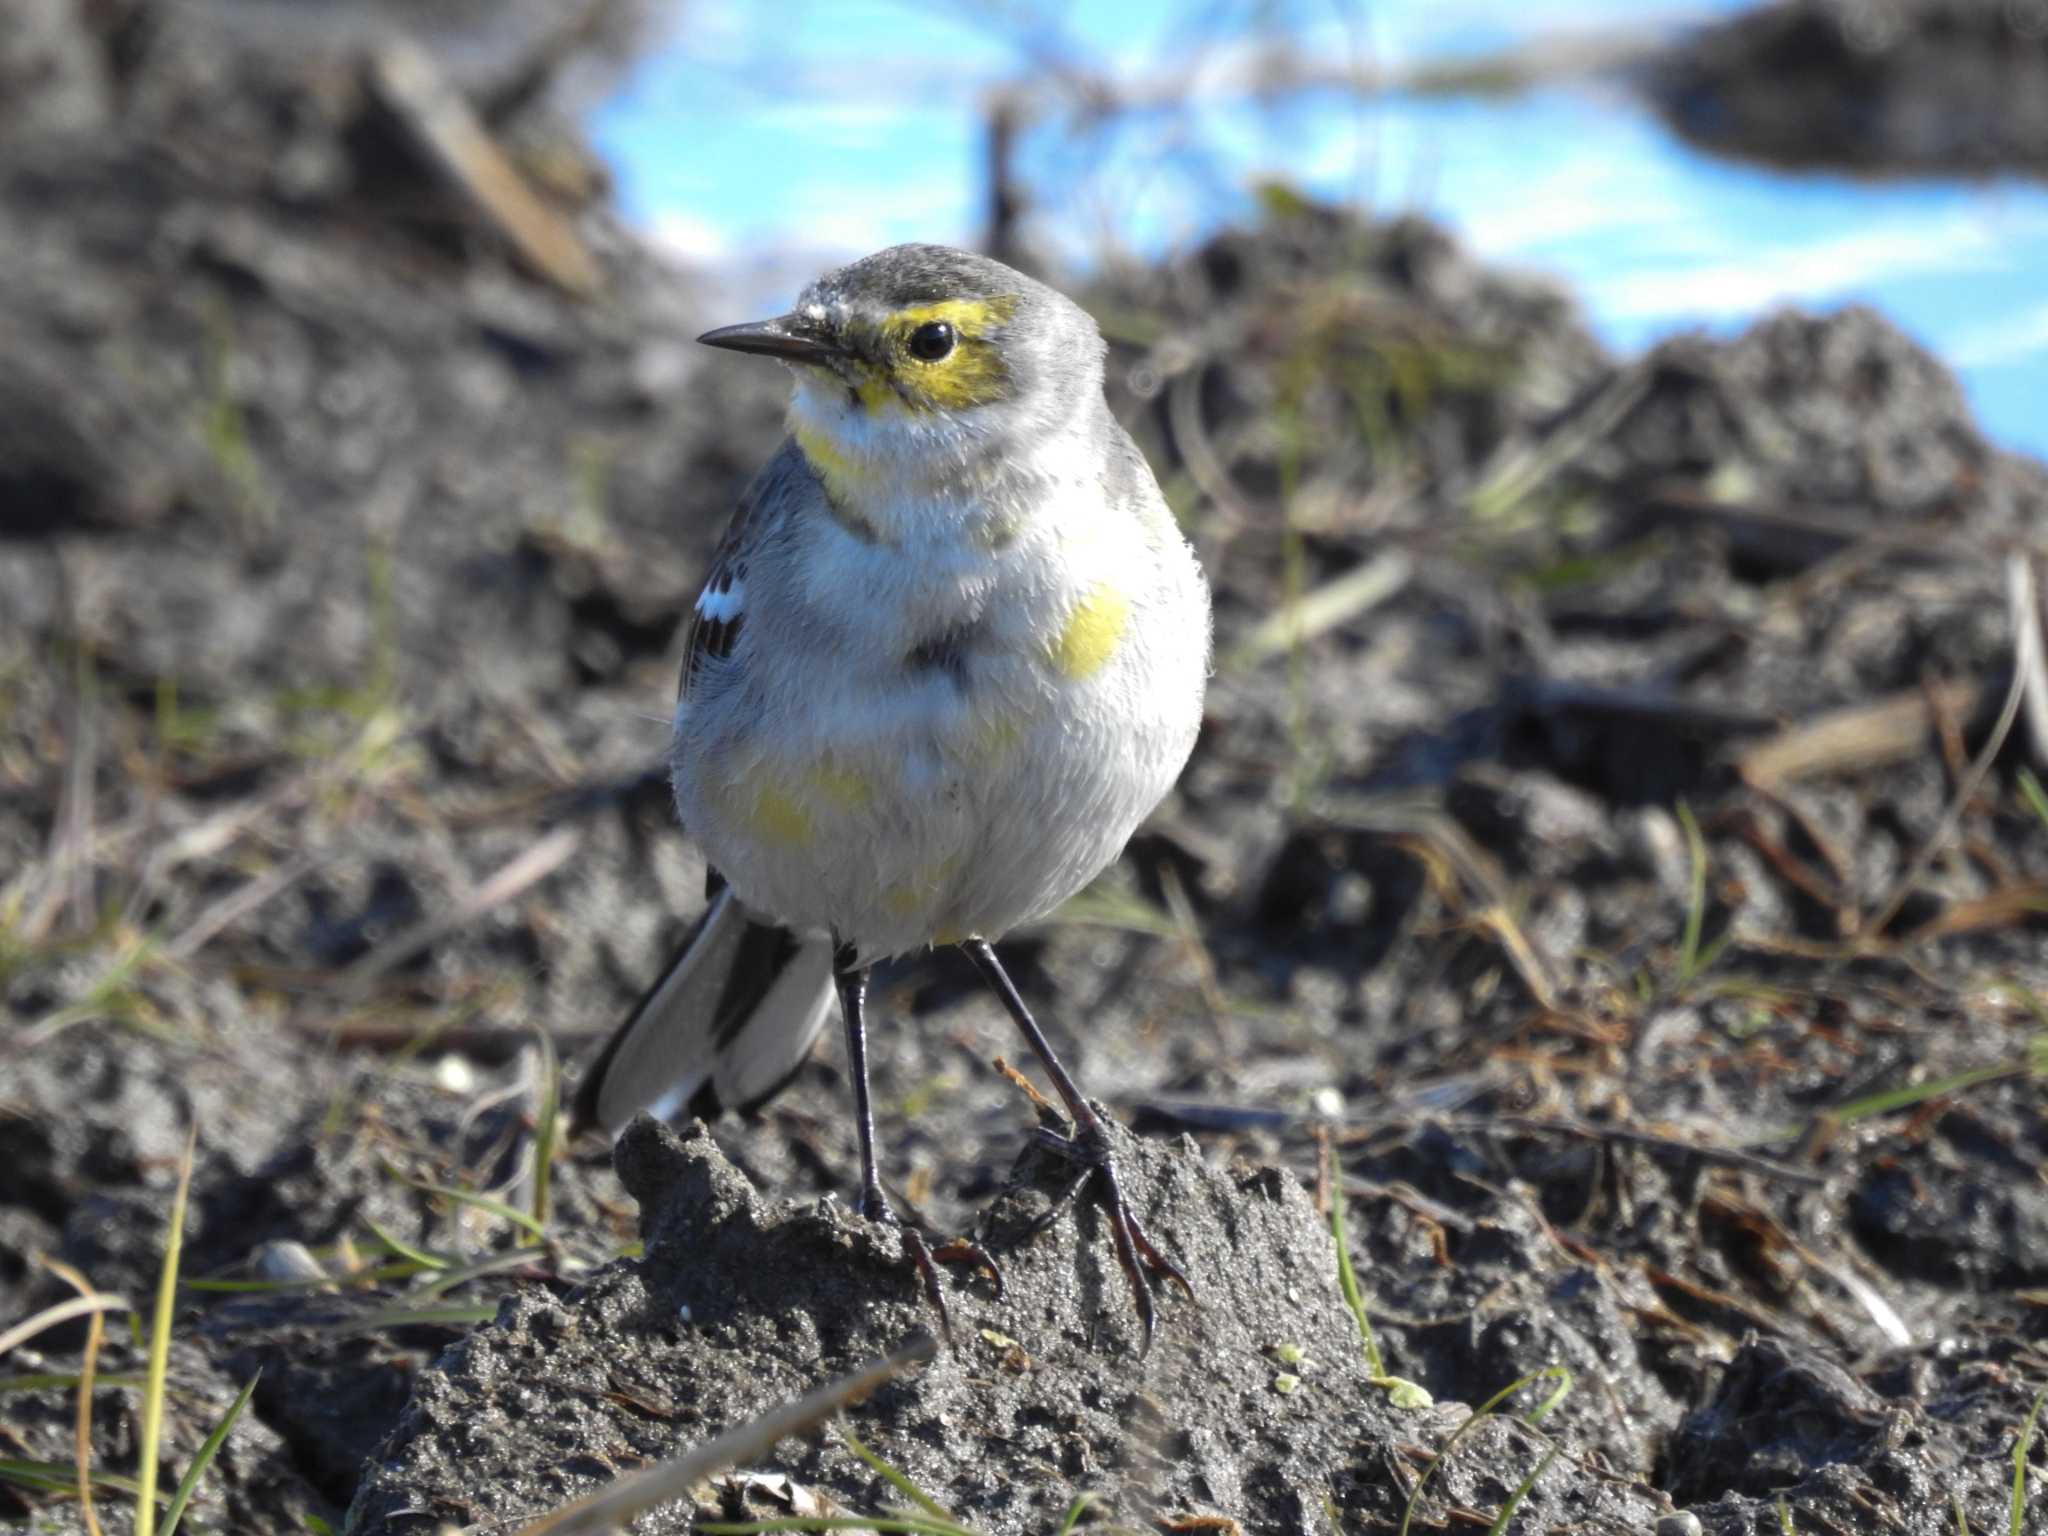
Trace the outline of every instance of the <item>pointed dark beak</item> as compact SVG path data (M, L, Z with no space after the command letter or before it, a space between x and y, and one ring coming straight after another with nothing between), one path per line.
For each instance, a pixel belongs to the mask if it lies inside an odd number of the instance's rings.
M839 355L841 349L830 341L816 322L797 314L790 314L767 320L729 326L707 332L698 338L700 343L717 348L776 357L790 362L818 362Z

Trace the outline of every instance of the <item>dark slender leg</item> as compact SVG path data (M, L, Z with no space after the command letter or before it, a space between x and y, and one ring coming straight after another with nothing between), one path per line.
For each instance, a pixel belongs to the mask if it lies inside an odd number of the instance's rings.
M850 946L841 946L835 957L835 979L841 1004L849 1068L853 1087L862 1179L858 1212L864 1219L888 1223L897 1219L888 1204L879 1179L865 1039L865 1007L870 968L857 964Z
M906 1254L919 1273L927 1297L939 1315L946 1338L951 1341L950 1317L940 1283L936 1263L969 1263L986 1269L994 1279L998 1298L1002 1291L1002 1276L993 1259L977 1245L963 1241L949 1242L933 1251L916 1227L901 1222L889 1203L879 1176L865 1040L865 1007L870 967L859 964L853 946L840 944L835 953L835 979L842 1010L850 1074L853 1081L857 1132L863 1177L858 1212L862 1219L900 1229Z
M1154 1303L1146 1269L1177 1285L1192 1299L1192 1287L1183 1273L1152 1243L1128 1205L1114 1164L1106 1126L1058 1058L987 941L972 938L960 946L1005 1007L1045 1069L1073 1121L1074 1135L1060 1141L1067 1154L1083 1165L1082 1172L1063 1198L1072 1198L1092 1179L1110 1224L1119 1261L1131 1285L1143 1332L1141 1352L1150 1350L1154 1327Z

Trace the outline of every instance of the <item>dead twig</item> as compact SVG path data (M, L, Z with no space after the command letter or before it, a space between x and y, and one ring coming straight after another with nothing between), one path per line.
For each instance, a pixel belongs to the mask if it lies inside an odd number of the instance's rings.
M858 1401L895 1376L934 1357L937 1343L924 1334L896 1353L719 1436L685 1454L624 1477L523 1527L518 1536L594 1536L620 1529L644 1511L688 1497L692 1489L715 1472L762 1455L782 1439L808 1431L846 1405Z
M420 151L533 272L574 296L590 296L601 286L601 269L571 222L540 200L425 49L408 40L394 37L372 51L367 72L375 92Z
M469 891L452 910L424 920L352 964L341 976L341 985L346 995L356 996L389 971L424 951L440 937L456 930L500 904L511 900L564 864L580 846L583 834L576 828L564 826L555 828Z
M1858 935L1874 937L1882 934L1955 833L2015 723L2024 698L2026 673L2017 666L2003 706L1989 737L1958 788L1940 822L1873 917L1858 927Z
M1907 760L1922 750L1940 708L1967 720L1977 711L1987 690L1978 682L1957 682L1903 691L1876 702L1827 712L1785 729L1752 746L1737 758L1737 773L1754 788L1776 799L1790 783L1824 774L1861 771Z
M2012 552L2006 561L2007 595L2015 637L2016 665L2021 681L2031 755L2035 765L2048 770L2048 646L2044 646L2043 617L2033 556L2023 552Z

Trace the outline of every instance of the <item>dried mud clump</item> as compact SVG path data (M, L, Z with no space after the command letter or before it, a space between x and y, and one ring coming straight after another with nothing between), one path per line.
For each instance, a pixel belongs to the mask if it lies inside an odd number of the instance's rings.
M1408 1437L1436 1438L1464 1417L1458 1409L1397 1410L1367 1374L1356 1321L1340 1299L1329 1233L1292 1177L1272 1169L1212 1166L1185 1137L1178 1145L1117 1138L1146 1225L1196 1280L1197 1299L1165 1298L1155 1348L1139 1357L1131 1303L1101 1223L1086 1204L1033 1231L1069 1173L1057 1158L1029 1150L984 1229L1007 1282L1000 1300L979 1280L948 1290L956 1345L881 1391L848 1421L863 1441L974 1529L994 1533L1051 1531L1080 1494L1092 1495L1102 1516L1134 1522L1229 1513L1250 1530L1315 1531L1333 1507L1353 1518L1399 1519L1401 1496L1379 1466ZM351 1528L366 1535L416 1529L422 1514L472 1523L538 1513L604 1480L612 1468L688 1446L895 1347L935 1323L891 1237L860 1226L838 1208L764 1200L697 1126L678 1134L642 1119L618 1145L620 1177L641 1206L646 1258L613 1266L563 1298L521 1297L427 1371L352 1510ZM704 1492L707 1513L767 1515L746 1497L771 1472L850 1513L874 1512L898 1496L835 1435L792 1443ZM1539 1521L1645 1519L1657 1505L1645 1491L1561 1469L1542 1480L1523 1506ZM1453 1500L1512 1490L1488 1452L1531 1470L1542 1451L1501 1425L1447 1467L1440 1494ZM651 1516L646 1530L687 1530L688 1509Z
M2048 175L2048 10L2028 0L1780 0L1696 32L1651 68L1649 93L1675 128L1708 148L1780 165L1911 175L2013 171Z

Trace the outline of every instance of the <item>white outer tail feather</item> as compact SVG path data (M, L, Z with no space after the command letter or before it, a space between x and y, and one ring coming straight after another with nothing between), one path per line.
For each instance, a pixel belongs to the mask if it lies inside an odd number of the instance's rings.
M771 1096L802 1063L830 1011L834 997L831 944L824 936L804 938L756 998L743 998L745 1015L727 1021L722 1045L718 1037L718 1012L754 920L729 889L721 889L662 977L625 1022L593 1070L601 1074L590 1109L596 1124L615 1137L640 1110L669 1121L684 1114L707 1086L721 1106L744 1110Z

